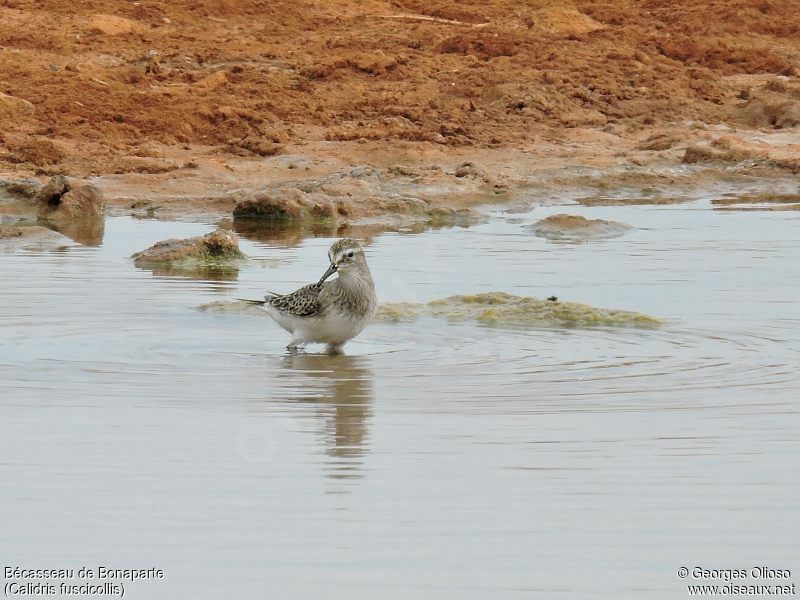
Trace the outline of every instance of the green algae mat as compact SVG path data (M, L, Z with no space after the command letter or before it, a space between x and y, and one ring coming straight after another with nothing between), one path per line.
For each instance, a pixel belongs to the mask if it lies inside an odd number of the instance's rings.
M403 303L390 303L381 305L377 317L380 322L404 322L413 321L422 316L431 316L455 322L475 321L484 325L503 328L536 327L576 327L614 326L653 329L663 324L662 320L636 312L599 308L580 303L545 300L532 297L517 296L501 292L493 292L473 295L457 295L423 304Z

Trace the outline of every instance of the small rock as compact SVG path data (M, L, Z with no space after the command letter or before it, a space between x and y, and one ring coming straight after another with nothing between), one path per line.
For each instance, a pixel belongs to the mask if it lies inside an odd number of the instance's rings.
M52 177L49 182L35 195L34 200L39 206L40 216L49 219L95 217L102 215L103 209L103 195L97 187L89 183L61 175Z
M234 219L249 218L286 221L308 219L337 219L337 208L335 203L321 194L313 196L295 188L278 188L255 193L237 203L233 211Z
M48 182L37 194L35 198L37 202L53 206L57 206L61 202L61 198L66 194L69 189L68 177L62 175L58 175L51 178Z
M591 220L581 216L564 214L556 214L539 221L532 226L535 235L549 239L558 240L568 240L579 241L593 239L600 239L618 237L633 228L631 226L623 223L599 219Z
M145 267L168 263L175 264L183 262L191 265L193 269L205 263L217 265L229 261L233 263L246 258L239 248L238 238L233 232L223 229L218 229L213 232L205 235L186 239L171 239L159 242L147 249L136 253L132 257L137 267Z

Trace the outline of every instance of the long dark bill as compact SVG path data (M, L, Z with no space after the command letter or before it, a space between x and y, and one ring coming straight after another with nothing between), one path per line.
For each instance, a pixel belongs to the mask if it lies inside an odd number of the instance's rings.
M321 286L323 282L327 279L337 271L337 266L333 264L331 264L317 284L317 287Z

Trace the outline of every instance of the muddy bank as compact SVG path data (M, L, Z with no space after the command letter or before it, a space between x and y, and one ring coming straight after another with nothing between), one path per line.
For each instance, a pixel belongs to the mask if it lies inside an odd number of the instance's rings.
M462 196L461 203L485 201L501 196L506 192L506 186L472 163L463 163L452 174L444 173L440 167L417 168L395 165L387 169L386 175L377 168L369 165L362 165L314 179L284 182L244 194L240 192L232 195L236 203L233 209L233 221L262 220L284 222L310 221L331 223L363 221L376 217L385 220L391 218L398 222L458 220L461 215L468 219L468 209L443 206L443 196L448 195Z
M582 203L668 203L696 198L706 192L740 186L749 191L795 192L793 165L800 147L791 132L726 132L691 128L686 139L665 150L642 150L638 147L647 134L632 138L586 130L571 130L560 140L552 140L524 150L496 149L443 149L431 144L403 143L391 148L381 143L321 143L292 148L292 154L258 159L219 156L214 154L194 155L194 167L163 173L109 174L87 180L103 193L107 214L213 222L235 217L244 229L248 220L273 220L294 228L297 221L323 226L380 224L388 228L423 223L432 225L467 224L479 217L482 205L503 204L515 207L582 199ZM713 149L700 160L690 158L700 148ZM736 154L720 154L719 147L737 148ZM680 135L680 130L671 130L674 137Z
M715 210L757 210L780 211L796 211L800 210L800 194L760 193L754 193L750 194L729 194L722 198L712 200L712 205Z
M483 206L503 205L508 210L528 210L536 205L575 202L585 205L669 204L737 191L744 194L793 194L798 190L793 166L800 147L791 131L749 132L696 127L688 130L686 139L679 142L680 128L655 139L675 144L667 149L641 150L641 144L652 137L645 133L630 138L607 132L573 129L560 137L527 149L442 148L432 144L405 142L390 147L382 143L330 142L293 147L288 154L257 159L192 153L195 149L181 151L194 166L169 172L109 174L84 180L84 184L99 191L107 215L217 223L254 239L273 239L292 245L307 235L351 235L370 237L385 231L419 231L433 227L468 226L483 220ZM79 242L96 245L102 238L102 218L58 218L47 202L37 205L35 198L51 178L22 177L20 173L10 173L0 188L0 219L9 223L22 216L41 219ZM699 161L685 159L699 148L713 149ZM723 146L737 149L734 155L718 155Z
M303 148L307 154L270 158L257 161L237 158L222 164L209 157L199 160L197 167L184 172L163 174L109 175L92 179L92 183L103 190L109 214L173 220L196 220L215 221L231 218L244 229L254 221L282 223L291 228L302 222L315 226L339 226L347 224L378 224L404 226L421 223L437 226L467 223L479 217L469 209L477 205L505 200L509 184L502 173L493 174L473 164L440 165L436 164L407 165L395 164L357 148L348 158L347 148L326 144L315 148ZM358 158L373 159L372 163L352 164Z
M746 177L765 172L798 172L798 143L785 133L800 122L798 12L783 4L743 0L734 9L660 0L639 8L627 2L578 1L564 4L536 0L517 6L502 2L340 2L333 11L329 3L313 0L298 7L242 1L192 3L184 1L123 5L106 0L90 3L16 1L0 8L3 91L0 95L0 172L15 177L86 177L104 193L111 210L145 217L208 220L229 217L237 207L260 215L334 218L347 223L366 218L424 221L431 211L469 208L483 201L524 199L568 187L691 185L700 177ZM378 168L382 180L347 179L354 168Z

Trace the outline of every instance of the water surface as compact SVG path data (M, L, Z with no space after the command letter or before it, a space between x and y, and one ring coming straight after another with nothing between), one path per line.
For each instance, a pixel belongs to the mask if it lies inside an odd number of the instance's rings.
M714 211L708 200L676 205L541 207L522 215L493 210L486 224L414 234L387 233L373 237L367 251L382 301L424 302L456 294L501 291L642 312L668 320L662 329L504 329L425 318L413 323L373 325L347 347L348 356L286 355L287 334L264 317L197 311L200 304L293 289L318 278L326 266L327 236L295 241L256 235L241 246L254 260L232 277L213 281L134 269L129 255L161 239L206 234L212 225L108 218L100 246L72 246L62 251L0 254L0 408L3 416L0 455L3 567L160 567L167 573L162 581L131 584L130 598L556 598L685 597L686 589L674 574L679 567L746 568L758 565L799 570L797 502L800 329L798 213ZM620 221L638 228L621 238L582 244L549 241L533 236L528 225L558 211Z

